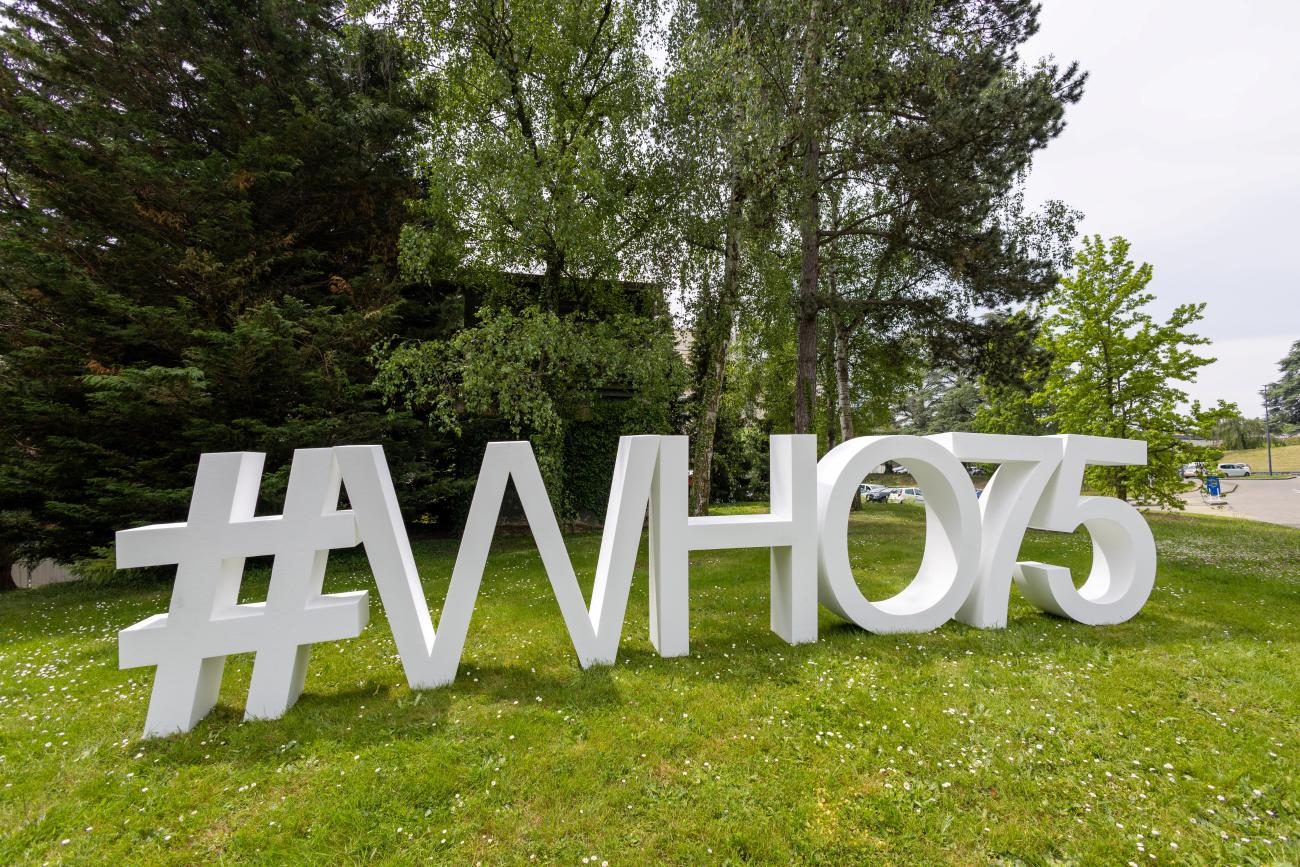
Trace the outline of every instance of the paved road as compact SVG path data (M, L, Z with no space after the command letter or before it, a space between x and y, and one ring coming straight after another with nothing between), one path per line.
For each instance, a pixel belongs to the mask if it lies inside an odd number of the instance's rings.
M1229 504L1220 510L1203 505L1199 490L1182 495L1189 512L1223 514L1300 528L1300 477L1286 480L1223 479L1222 484L1224 491L1233 491L1225 496Z

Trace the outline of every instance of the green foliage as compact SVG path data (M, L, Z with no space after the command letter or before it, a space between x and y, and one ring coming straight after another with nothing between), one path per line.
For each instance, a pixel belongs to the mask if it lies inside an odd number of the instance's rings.
M1051 352L1040 342L1041 319L1028 309L1009 313L986 313L981 325L985 338L959 368L946 367L936 362L923 344L911 353L915 381L907 383L899 397L891 401L899 425L908 432L924 434L951 431L969 431L1021 435L1038 435L1051 432L1043 417L1043 408L1035 406L1035 397L1041 390L1050 366ZM894 369L907 369L902 361L893 361Z
M1258 419L1247 419L1239 415L1240 414L1218 420L1212 428L1214 437L1222 441L1222 447L1227 450L1240 450L1257 448L1265 443L1265 427L1263 421Z
M116 565L116 557L114 547L110 545L95 548L86 556L73 562L71 570L80 580L94 585L125 583L146 579L167 578L169 570L164 568L136 569L119 572Z
M589 411L565 424L564 432L561 494L564 499L563 503L571 516L588 521L603 521L608 506L615 459L620 436L650 433L672 433L680 430L680 422L674 415L671 399L654 403L636 399L622 399L621 397L597 399L590 403ZM680 385L682 371L676 371Z
M1164 324L1157 321L1144 309L1154 298L1146 289L1153 273L1149 264L1136 265L1128 257L1130 244L1120 236L1107 243L1097 236L1085 239L1075 258L1075 270L1049 299L1052 309L1044 324L1041 342L1052 358L1043 388L1033 396L1033 404L1044 412L1043 423L1058 432L1145 440L1148 445L1148 465L1133 467L1097 467L1087 470L1088 486L1115 495L1179 508L1182 483L1178 468L1196 456L1177 437L1197 424L1178 410L1187 397L1178 384L1194 380L1198 369L1214 360L1197 355L1193 348L1210 342L1188 330L1202 318L1204 304L1179 305Z
M1199 401L1193 401L1188 414L1191 422L1188 432L1198 438L1209 439L1217 437L1216 431L1226 422L1241 418L1240 410L1236 404L1219 399L1215 405L1210 407L1202 407Z
M736 330L736 350L730 361L728 379L742 400L753 405L769 422L773 432L789 432L793 426L793 394L789 387L795 376L796 348L794 337L796 319L794 307L789 302L789 257L781 255L782 250L761 248L753 252L755 279L759 285L751 300L738 311Z
M1140 313L1148 274L1089 242L1042 338L1030 308L1055 281L1079 215L1059 202L1028 214L1019 187L1032 156L1056 136L1085 79L1074 65L1022 64L1016 53L1038 26L1032 0L914 4L690 0L664 9L652 0L359 0L348 18L338 2L159 1L134 8L83 0L19 0L6 9L0 92L0 570L13 557L96 561L112 529L183 512L198 452L243 449L268 452L267 507L281 495L292 448L360 440L384 443L410 520L449 529L465 506L484 442L505 435L532 437L562 513L598 514L618 433L687 430L697 437L694 464L715 470L718 499L762 497L767 432L818 430L828 439L894 426L899 403L908 430L971 429L1035 433L1082 428L1152 441L1152 471L1099 472L1115 489L1167 501L1165 474L1187 451L1168 438L1210 418L1178 416L1176 383L1203 362L1177 343L1200 309L1182 307L1165 326ZM689 368L680 361L663 303L664 285L680 291L693 338ZM1114 299L1110 330L1097 319L1102 296ZM661 34L667 53L662 77L651 59ZM812 419L813 394L827 411Z
M992 3L951 2L896 4L865 0L829 4L818 1L806 4L761 3L757 13L771 20L772 50L764 89L769 114L781 118L789 148L788 218L799 234L796 430L809 429L817 369L817 313L829 306L852 327L902 325L931 341L933 355L943 363L985 339L974 311L1039 299L1055 281L1054 263L1029 242L1014 190L1033 154L1061 132L1065 108L1081 96L1083 77L1074 65L1063 69L1046 60L1028 68L1018 62L1017 49L1036 29L1038 6L1028 0ZM837 251L850 267L835 262Z
M666 432L670 407L683 386L683 368L663 321L624 314L596 321L529 307L519 312L488 308L480 310L478 323L443 341L402 341L381 349L375 358L379 369L376 385L390 404L421 415L436 429L459 434L468 418L500 418L514 436L531 438L558 512L571 515L591 501L585 495L581 504L566 489L566 441L575 420L589 419L601 397L616 397L624 406L617 419L622 433ZM582 461L604 461L604 455L582 454Z
M767 499L769 495L770 477L769 456L770 436L773 432L770 419L758 415L741 390L733 388L725 391L719 410L713 457L712 500L718 503L732 503Z
M1276 381L1267 387L1266 399L1270 412L1275 413L1280 421L1294 425L1300 425L1300 340L1296 340L1285 357L1278 364L1282 376Z
M918 388L909 392L900 407L900 425L907 433L924 434L971 430L983 400L978 384L971 378L951 370L937 369L928 373Z
M1046 398L1040 395L1051 365L1051 352L1040 339L1042 320L1027 309L1001 318L1000 327L1003 337L986 345L980 357L980 388L984 401L977 411L971 429L982 432L1021 435L1040 435L1051 432L1043 421Z
M852 430L851 417L871 415L907 376L882 377L877 352L882 342L897 357L921 344L940 367L964 366L1000 333L976 312L1034 301L1051 288L1078 215L1056 202L1039 214L1026 214L1018 192L1019 179L1032 156L1061 131L1065 109L1081 95L1083 77L1074 66L1020 65L1015 51L1036 28L1037 5L1031 2L894 4L865 0L834 3L717 2L697 0L675 6L666 104L669 123L685 140L673 143L686 186L684 230L697 348L713 363L719 354L710 332L732 333L735 290L728 292L736 234L766 233L771 257L782 260L780 279L768 280L747 237L739 265L749 295L770 291L775 298L751 302L765 309L757 364L781 365L763 399L782 419L788 402L795 430ZM817 423L809 405L818 392L830 410L846 405L841 417ZM771 316L777 306L792 308L794 315ZM835 363L817 364L834 347ZM796 359L792 376L783 369L788 357ZM695 390L708 397L707 381Z
M268 497L274 504L292 448L418 436L393 450L398 478L421 474L437 459L434 439L423 428L385 413L370 385L369 346L393 330L403 297L396 276L396 243L406 198L415 188L405 157L416 116L428 103L409 83L410 60L393 38L360 22L345 22L337 2L263 2L255 10L233 0L164 0L137 6L73 0L22 0L7 7L0 39L0 360L3 524L0 533L26 559L77 560L110 541L116 528L183 516L199 452L248 449L268 452Z
M630 273L652 227L660 221L666 186L645 139L655 92L644 39L654 8L643 0L520 0L506 4L441 0L396 0L397 19L426 64L442 102L428 129L430 146L421 152L421 170L430 191L417 205L419 218L403 232L403 256L410 275L427 269L430 257L480 271L526 270L545 274L543 306L553 309L563 284L596 278L618 278Z

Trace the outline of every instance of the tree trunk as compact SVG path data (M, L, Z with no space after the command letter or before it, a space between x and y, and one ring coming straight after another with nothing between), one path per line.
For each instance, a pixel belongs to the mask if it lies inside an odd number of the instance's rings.
M831 352L832 356L831 373L836 385L834 406L838 409L837 414L828 418L828 431L838 420L841 443L854 438L853 423L849 391L849 338L851 329L840 301L836 261L832 250L826 265L827 286L830 299ZM829 200L831 228L837 231L840 227L838 198L832 195Z
M546 251L545 262L545 269L542 279L542 296L541 301L543 308L552 313L558 313L560 293L560 287L565 264L565 253L557 248Z
M795 433L804 434L813 431L813 407L816 397L816 374L817 352L816 340L818 263L816 211L816 195L814 192L805 203L800 227L801 239L801 263L798 305L796 378L794 424Z
M12 552L8 547L0 547L0 592L5 592L19 589L13 578L12 571L15 564Z
M828 341L831 345L824 348L822 373L825 383L836 382L837 388L825 388L827 413L826 417L827 445L828 451L852 437L852 424L850 411L849 433L845 435L842 421L846 413L847 401L847 383L840 385L839 381L841 372L839 368L840 355L839 348L841 328L840 320L832 307L831 318L832 326L828 331ZM850 511L857 511L862 508L861 495L855 495L850 502ZM833 282L833 266L828 262L828 276Z
M711 474L718 414L724 387L727 356L731 344L735 313L739 298L740 273L739 268L740 225L745 195L740 180L733 177L724 241L724 266L722 282L713 309L706 311L707 317L703 328L697 330L697 336L708 342L703 349L706 361L699 388L700 399L692 459L694 472L691 499L691 513L700 516L707 515L711 498Z
M693 445L692 463L694 471L692 478L691 501L691 512L696 516L708 515L711 495L711 474L718 414L724 382L725 364L730 339L726 339L710 349L707 368L704 373L697 425Z
M828 451L834 448L837 443L838 393L836 389L824 388L826 419L826 446ZM833 380L834 353L829 347L819 348L819 362L823 368L820 372L822 381L828 383ZM828 342L834 339L832 333L828 335Z
M709 342L705 349L705 363L699 390L700 398L692 458L694 471L690 506L693 515L708 516L711 499L712 464L714 455L718 414L725 383L726 362L731 342L736 308L739 300L739 252L741 225L745 195L744 187L734 147L731 152L731 191L724 230L724 265L722 281L712 313L712 320L701 333ZM732 105L733 135L743 128L745 105L737 99ZM732 0L731 25L733 30L739 26L743 16L743 0Z
M834 348L836 381L841 441L847 441L855 437L852 409L849 397L849 331L841 317L834 317Z
M821 61L821 0L812 0L804 46L802 94L803 152L801 170L799 226L801 259L797 311L797 351L794 420L795 433L802 434L812 432L816 389L818 288L819 270L820 188L820 143L817 130L819 73Z

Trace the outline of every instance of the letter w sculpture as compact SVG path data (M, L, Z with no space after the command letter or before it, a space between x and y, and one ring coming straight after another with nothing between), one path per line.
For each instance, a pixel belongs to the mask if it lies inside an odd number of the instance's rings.
M381 446L349 446L296 452L283 517L253 518L262 457L244 452L203 456L188 524L149 526L118 533L118 567L179 564L170 610L124 630L120 643L121 667L158 665L145 736L187 731L214 705L225 654L258 650L247 715L265 718L281 716L301 693L310 643L358 635L366 619L366 594L320 595L328 549L363 542L411 688L432 688L455 679L508 480L513 481L581 665L612 664L616 658L644 517L650 520L650 638L662 657L688 653L688 555L691 550L754 547L771 549L771 627L790 644L817 640L817 477L815 436L774 436L771 440L771 514L687 518L687 437L633 436L620 439L590 609L586 605L529 442L493 442L487 447L441 617L435 632ZM235 605L245 555L276 554L267 603ZM340 478L353 511L337 512Z

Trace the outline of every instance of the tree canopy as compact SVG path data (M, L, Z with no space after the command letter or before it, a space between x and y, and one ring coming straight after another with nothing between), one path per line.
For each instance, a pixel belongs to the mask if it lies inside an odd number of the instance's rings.
M207 451L262 449L280 469L292 448L361 439L382 440L404 421L386 415L370 387L369 347L390 328L402 295L396 269L398 231L405 217L403 200L415 191L408 158L415 119L430 103L411 83L409 56L392 36L359 22L343 22L337 2L263 2L254 13L235 0L161 0L140 5L67 0L20 0L4 10L9 22L0 34L0 386L6 484L2 535L20 557L72 560L110 542L115 529L184 512L197 454ZM284 478L273 475L267 488L272 498Z
M1268 386L1266 397L1271 412L1276 413L1280 420L1300 426L1300 339L1291 346L1288 353L1278 364L1281 374L1280 379Z
M423 61L420 74L441 96L440 110L426 118L428 146L420 150L419 166L428 192L418 207L423 218L408 226L403 242L406 263L414 274L445 264L473 269L541 271L544 303L553 309L561 283L621 277L634 270L660 220L667 191L656 149L648 136L654 104L654 81L646 48L654 7L643 0L533 0L506 4L441 0L398 0L394 18ZM448 233L457 241L446 263Z
M605 450L620 433L683 432L692 436L692 511L704 514L715 497L763 496L768 432L815 432L825 447L869 430L1066 431L1148 439L1151 468L1096 471L1091 480L1120 494L1172 503L1172 466L1189 455L1177 434L1233 425L1229 408L1180 410L1183 384L1207 361L1195 353L1200 305L1184 305L1164 324L1148 314L1150 267L1131 263L1124 239L1074 241L1080 214L1059 201L1026 208L1023 183L1034 156L1058 136L1087 79L1075 64L1020 57L1039 20L1035 0L810 0L802 5L770 0L378 0L308 2L15 0L0 29L0 567L13 558L76 561L109 543L112 530L181 513L199 452L248 449L269 453L268 498L277 498L292 448L348 441L384 442L410 519L437 527L455 525L467 501L485 439L531 437L562 514L586 516L607 485ZM1268 397L1278 414L1300 413L1300 344Z
M1147 466L1089 468L1087 478L1093 488L1144 501L1176 506L1182 480L1177 468L1194 456L1178 436L1197 423L1179 409L1188 399L1180 384L1193 381L1199 369L1215 360L1198 354L1195 349L1210 342L1189 329L1203 317L1204 304L1180 304L1165 322L1159 322L1145 309L1155 297L1146 289L1153 275L1150 264L1136 264L1129 258L1130 244L1120 236L1107 241L1097 236L1084 239L1075 259L1075 269L1049 298L1050 311L1040 340L1052 359L1041 389L1033 394L1032 403L1046 412L1042 419L1052 431L1146 440L1149 449Z

